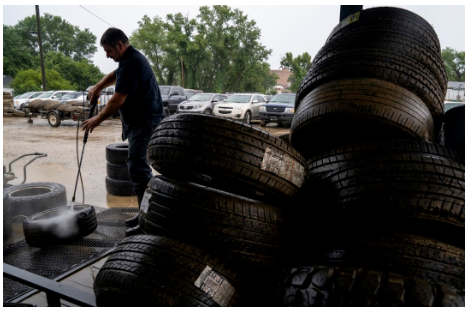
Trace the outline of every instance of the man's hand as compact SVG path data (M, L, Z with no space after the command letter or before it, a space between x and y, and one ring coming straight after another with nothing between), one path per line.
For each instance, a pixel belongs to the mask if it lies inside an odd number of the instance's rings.
M95 97L99 97L102 90L98 85L94 85L88 92L88 96L89 102L92 102L92 98Z
M88 131L91 133L92 133L93 129L98 126L102 123L102 121L99 116L96 116L82 122L83 126L83 129L81 130Z

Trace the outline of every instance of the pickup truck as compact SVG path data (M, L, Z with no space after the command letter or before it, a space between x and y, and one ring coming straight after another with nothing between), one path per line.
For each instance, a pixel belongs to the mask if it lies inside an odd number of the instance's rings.
M183 102L187 100L187 96L185 93L183 88L179 86L169 86L163 85L159 86L165 112L168 115L176 113L179 103Z

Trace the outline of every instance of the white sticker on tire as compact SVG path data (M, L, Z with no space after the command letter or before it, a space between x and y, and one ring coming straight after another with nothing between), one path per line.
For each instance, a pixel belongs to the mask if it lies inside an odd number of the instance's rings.
M261 166L261 169L265 171L270 172L276 175L293 183L299 188L303 185L305 177L305 167L296 160L282 151L271 147L267 147L265 152Z
M140 211L144 212L142 213L147 213L149 204L149 200L150 200L152 194L146 191L144 194L141 204Z
M195 286L199 288L204 292L213 298L220 306L224 307L229 305L232 299L235 294L235 290L231 284L227 281L220 275L214 271L213 271L211 267L207 265L195 282Z

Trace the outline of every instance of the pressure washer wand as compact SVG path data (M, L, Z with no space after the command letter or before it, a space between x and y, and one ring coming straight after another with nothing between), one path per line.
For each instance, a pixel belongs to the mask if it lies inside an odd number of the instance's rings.
M80 172L80 170L83 158L85 146L86 145L89 133L87 129L84 134L82 152L78 168L78 172L75 186L74 193L72 199L72 203L76 202L75 201L75 196L77 188ZM94 111L97 105L98 99L98 97L94 97L91 99L91 103L89 115L89 119L93 117Z

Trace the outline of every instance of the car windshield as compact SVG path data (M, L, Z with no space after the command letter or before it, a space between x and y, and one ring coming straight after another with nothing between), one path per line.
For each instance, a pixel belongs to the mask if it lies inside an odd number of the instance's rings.
M458 106L462 106L465 104L463 103L446 103L444 108L444 112L448 111L448 110Z
M34 94L29 98L36 98L42 94L44 92L38 92Z
M195 92L190 90L184 90L185 94L189 100L195 93Z
M17 97L17 99L29 98L28 97L34 92L27 92Z
M43 93L36 98L47 98L51 97L54 92L52 91L47 92Z
M203 94L197 94L192 96L188 101L208 101L212 98L213 94L207 94L201 93Z
M247 103L250 101L251 95L231 95L223 102L228 103Z
M61 98L62 100L73 99L77 98L83 94L81 92L77 92L75 93L68 93L62 96Z
M170 88L165 86L165 87L163 86L161 86L159 87L161 95L167 95L169 94L169 90Z
M290 95L278 94L274 96L268 103L294 103L296 95Z

